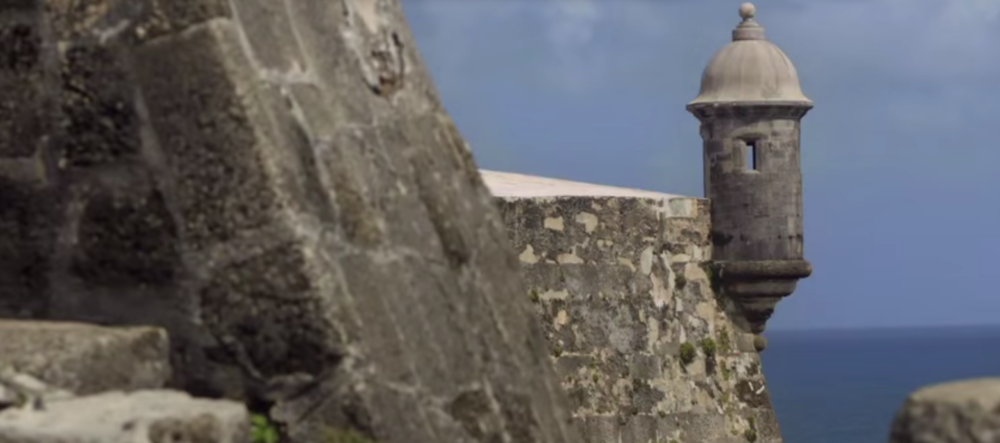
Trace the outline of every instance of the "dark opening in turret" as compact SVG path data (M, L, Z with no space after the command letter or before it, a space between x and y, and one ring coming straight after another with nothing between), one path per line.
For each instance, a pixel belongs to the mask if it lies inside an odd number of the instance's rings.
M745 158L745 164L747 169L755 171L758 170L758 158L757 141L747 141L745 144L744 154Z

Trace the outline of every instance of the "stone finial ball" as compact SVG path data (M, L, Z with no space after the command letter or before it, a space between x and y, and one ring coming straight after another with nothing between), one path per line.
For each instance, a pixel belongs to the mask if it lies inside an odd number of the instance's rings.
M742 19L746 20L755 17L756 12L756 8L751 2L746 2L740 5L739 14Z

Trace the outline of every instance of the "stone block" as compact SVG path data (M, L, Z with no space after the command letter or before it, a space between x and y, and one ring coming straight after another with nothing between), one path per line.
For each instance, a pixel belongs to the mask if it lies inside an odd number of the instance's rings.
M135 98L125 66L125 57L120 48L112 45L75 45L62 52L60 62L65 67L62 75L59 107L62 115L62 123L65 133L61 140L61 163L70 167L89 167L111 163L123 157L137 154L140 150L139 119L134 108Z
M757 348L755 342L755 335L750 333L738 333L736 337L736 349L741 352L757 352Z
M0 177L0 252L0 318L15 318L28 317L42 311L45 299L33 292L44 286L47 278L47 262L51 256L53 240L52 218L56 212L51 193L26 183Z
M586 443L597 443L618 442L621 434L621 428L618 417L613 416L589 416L583 421L582 426L584 437Z
M647 415L634 415L626 422L621 431L621 441L630 442L655 442L657 437L656 432L656 421L654 417Z
M636 353L631 356L631 373L633 377L641 379L655 379L662 376L662 360L659 356L642 353Z
M249 441L249 415L244 405L232 401L197 399L176 391L156 390L127 393L113 392L48 402L42 410L27 408L12 408L0 412L0 441L7 443L85 443L108 442L159 443L172 442L225 443L244 443Z
M82 206L81 213L76 232L78 237L71 260L71 270L74 275L89 284L114 287L131 284L153 286L170 284L181 261L179 247L176 241L177 227L166 206L166 201L162 193L148 186L134 186L129 192L95 192Z
M0 88L3 92L3 99L0 103L0 158L28 157L35 154L47 129L44 122L48 109L41 105L44 85L40 59L41 55L42 38L36 25L36 17L23 13L9 13L0 15L0 56L4 62L0 68Z
M0 366L10 366L19 372L31 375L51 386L83 395L110 390L125 390L154 389L162 387L170 377L168 336L164 330L151 327L102 327L79 323L0 320Z
M191 28L188 32L155 40L136 51L137 81L142 85L154 130L164 137L160 142L166 162L178 166L175 204L185 230L189 247L198 250L234 239L242 231L263 228L274 221L277 198L275 184L265 171L266 152L277 152L258 128L269 124L255 100L244 92L256 76L239 43L239 30L230 22L213 21Z
M890 443L996 443L1000 437L1000 378L983 378L937 384L918 390L909 397L897 414L890 433Z

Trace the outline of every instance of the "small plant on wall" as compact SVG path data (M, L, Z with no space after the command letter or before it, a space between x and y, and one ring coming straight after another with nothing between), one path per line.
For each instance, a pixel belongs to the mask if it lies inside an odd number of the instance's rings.
M752 443L756 442L758 438L755 420L753 417L748 417L748 428L744 432L744 437L748 442Z
M251 417L251 443L278 443L280 440L280 435L275 424L270 421L265 415L259 414L253 414Z
M723 353L728 353L732 351L732 346L728 330L722 326L718 334L719 341L718 342L718 350Z
M707 357L713 357L716 355L717 347L715 342L712 338L708 337L709 338L704 338L701 342L701 346L702 350Z
M706 370L710 373L715 374L716 364L717 346L715 341L709 337L705 337L700 343L703 354L704 353L706 360Z
M688 365L694 361L696 354L696 350L693 344L689 343L683 343L680 347L680 351L679 353L681 361L684 365Z
M714 262L709 261L701 263L701 266L704 271L712 289L716 296L720 295L721 291L721 282L718 268Z

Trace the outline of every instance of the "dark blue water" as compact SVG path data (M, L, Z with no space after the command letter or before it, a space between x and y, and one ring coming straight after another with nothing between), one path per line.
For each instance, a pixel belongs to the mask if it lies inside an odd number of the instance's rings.
M774 331L766 334L770 344L762 356L774 404L786 443L886 443L893 415L912 391L928 384L971 377L1000 376L1000 326L994 327L980 327L830 331Z

